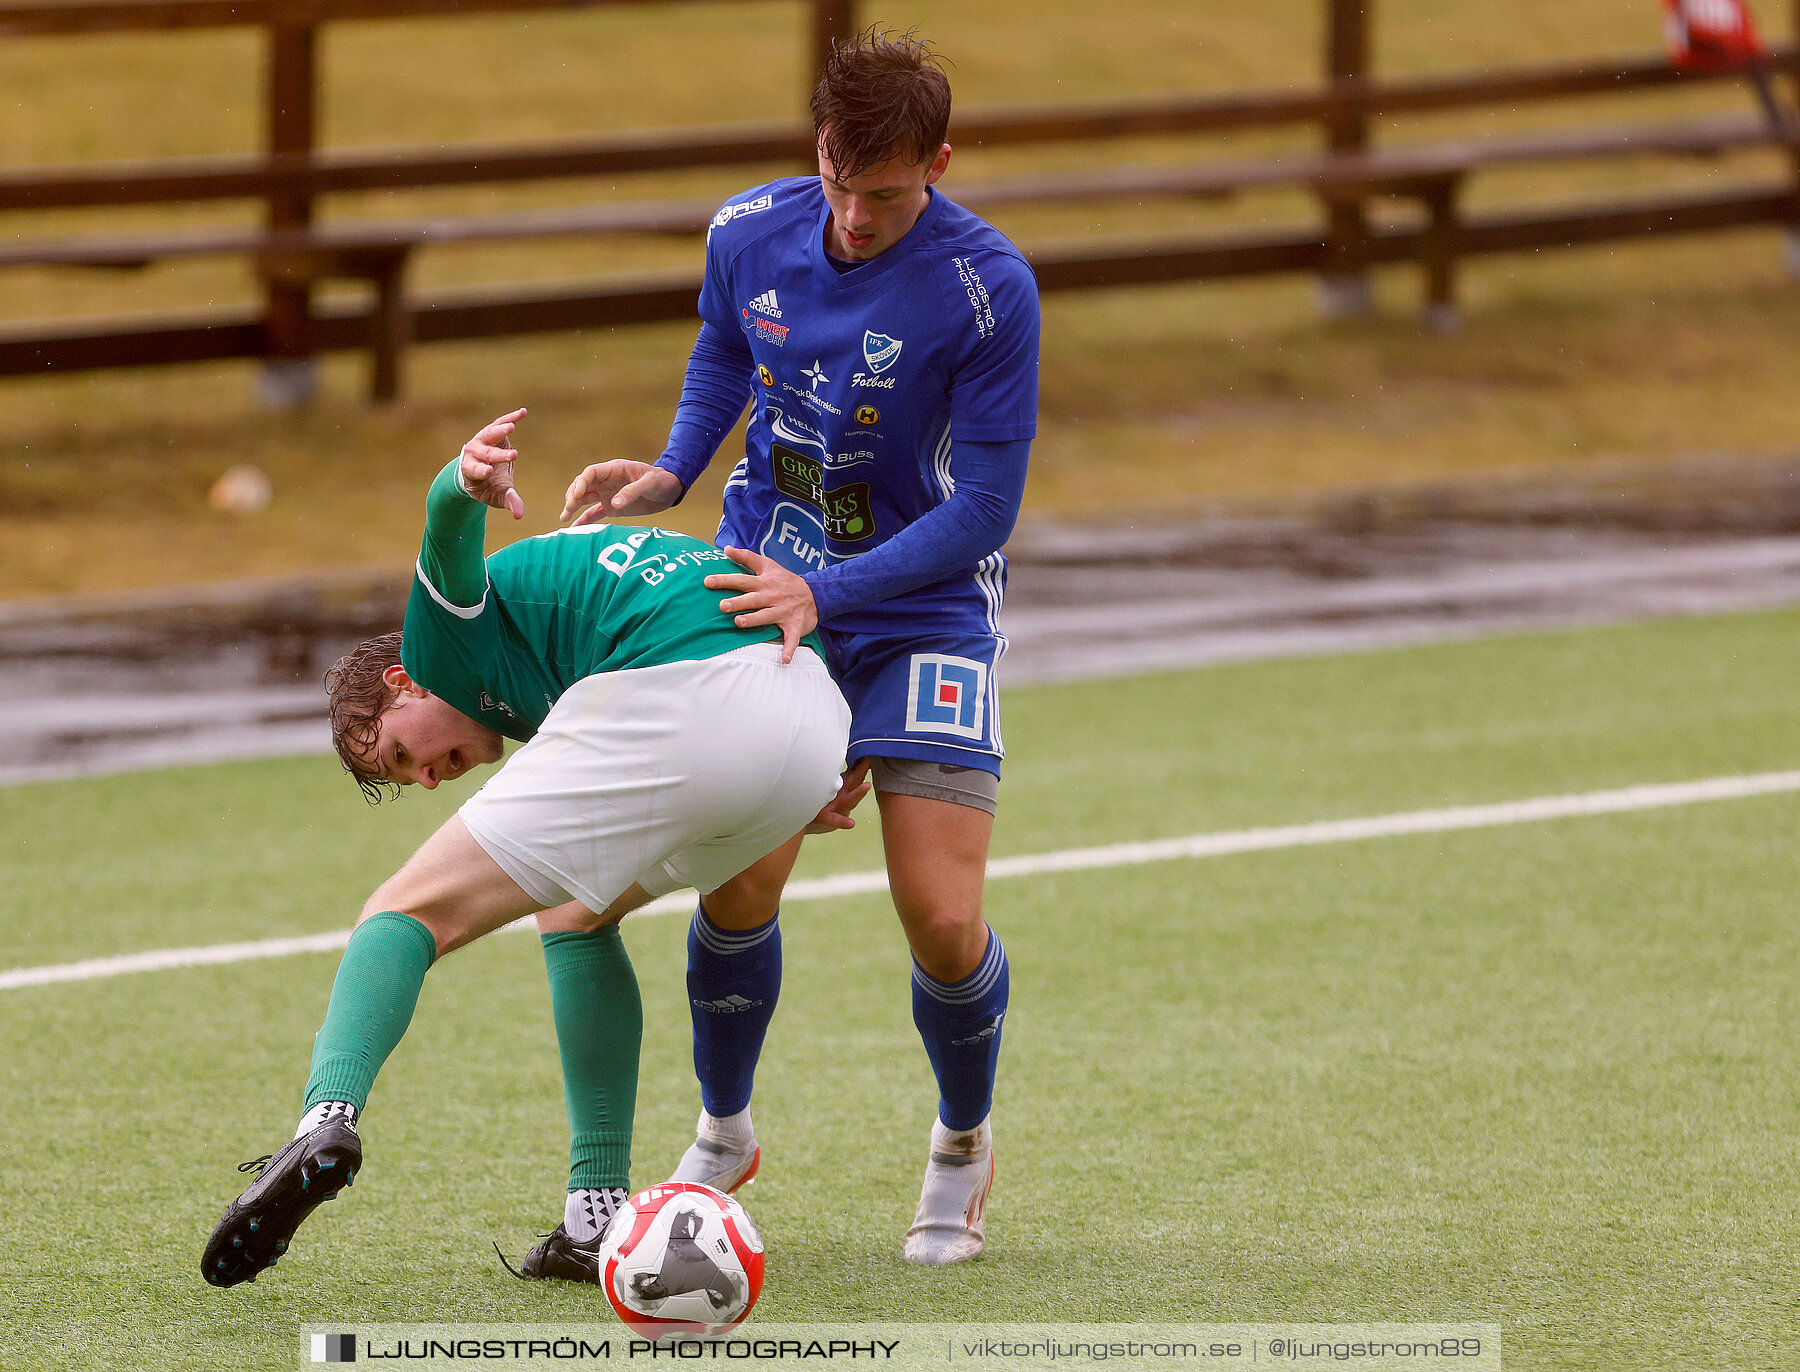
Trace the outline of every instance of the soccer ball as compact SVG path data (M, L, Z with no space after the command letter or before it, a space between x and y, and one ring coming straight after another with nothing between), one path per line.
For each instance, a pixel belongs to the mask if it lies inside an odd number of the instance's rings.
M718 1336L742 1324L760 1295L764 1263L762 1238L745 1210L727 1194L701 1184L672 1182L652 1186L630 1197L614 1216L599 1254L601 1285L617 1316L638 1335L653 1340L676 1336Z

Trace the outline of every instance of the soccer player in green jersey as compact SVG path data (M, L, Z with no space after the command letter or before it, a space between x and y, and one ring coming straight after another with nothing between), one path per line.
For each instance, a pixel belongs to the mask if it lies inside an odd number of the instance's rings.
M315 1045L299 1129L226 1212L204 1251L202 1273L212 1285L232 1286L275 1264L310 1211L352 1183L363 1156L356 1124L379 1069L407 1029L426 973L438 958L522 916L536 913L548 967L571 1126L571 1176L562 1225L524 1260L524 1274L598 1281L596 1253L611 1212L626 1192L642 1018L636 983L616 926L626 913L681 886L709 893L806 827L843 828L861 789L839 783L850 713L812 645L782 643L780 629L737 627L703 582L726 556L703 542L658 529L587 525L521 541L483 559L487 508L522 516L510 439L523 409L486 426L433 481L418 569L401 634L379 637L342 661L328 678L334 735L343 763L373 800L389 785L435 786L502 757L504 736L525 745L368 900L344 953Z

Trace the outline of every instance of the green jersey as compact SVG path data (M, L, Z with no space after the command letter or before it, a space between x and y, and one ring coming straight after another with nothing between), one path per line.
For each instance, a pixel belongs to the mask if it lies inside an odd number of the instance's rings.
M466 715L512 739L528 740L565 689L588 675L713 657L754 643L781 639L778 626L740 629L718 608L722 593L704 588L706 574L739 570L722 552L699 540L661 529L597 524L525 539L483 559L487 507L461 490L457 459L440 472L428 495L425 534L404 622L402 665L413 680Z

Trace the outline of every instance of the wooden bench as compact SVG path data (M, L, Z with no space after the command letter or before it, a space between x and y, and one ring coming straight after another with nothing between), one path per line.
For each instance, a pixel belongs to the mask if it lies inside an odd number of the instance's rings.
M415 250L436 244L699 230L712 206L689 201L615 200L558 211L370 222L321 222L324 197L366 191L630 176L679 168L739 168L745 183L810 165L813 131L804 121L582 133L550 143L321 149L318 136L322 38L338 24L631 4L651 12L681 0L0 0L0 38L250 27L263 36L262 135L257 152L128 163L0 168L0 212L232 200L261 204L259 227L0 246L0 264L124 269L170 258L229 252L252 260L260 279L262 302L179 313L0 325L0 375L252 357L265 361L261 390L272 403L299 404L311 390L313 355L342 348L372 351L375 395L396 395L406 344L692 318L698 273L488 286L433 297L408 296L405 274ZM1698 120L1663 128L1586 130L1394 148L1375 147L1375 119L1739 81L1742 73L1675 69L1660 53L1376 79L1370 72L1375 0L1316 0L1323 12L1322 83L1274 90L1173 93L1090 104L1048 104L957 113L951 140L965 149L1058 144L1094 155L1107 140L1184 137L1302 126L1319 134L1320 154L1093 171L965 183L959 171L946 190L980 212L1018 204L1149 200L1299 188L1323 206L1325 224L1191 233L1159 241L1024 243L1045 291L1294 271L1315 273L1343 301L1366 296L1366 268L1405 261L1425 269L1428 319L1451 322L1455 263L1465 256L1658 234L1798 222L1792 169L1777 180L1652 195L1612 204L1579 203L1467 215L1457 205L1464 179L1487 166L1652 153L1710 155L1771 140L1754 120ZM864 0L779 0L801 17L805 89L833 44L872 17ZM373 284L374 304L313 300L314 284L344 277ZM1364 204L1376 196L1412 201L1423 213L1372 223ZM1800 80L1800 46L1780 43L1765 65L1784 80Z
M1461 189L1474 172L1506 166L1651 156L1712 157L1749 147L1792 146L1762 118L1745 115L1657 125L1580 129L1283 157L1027 176L947 185L951 197L982 214L1010 206L1228 197L1254 191L1296 189L1312 193L1328 208L1380 195L1416 202L1423 210L1423 247L1416 255L1425 279L1425 320L1436 329L1455 325L1455 265L1470 248L1458 204ZM611 201L575 207L499 214L325 223L302 229L223 229L89 239L27 241L0 245L0 265L136 269L163 260L218 255L249 255L264 282L307 288L336 278L366 281L375 291L366 344L371 356L371 394L382 401L399 393L403 355L413 336L413 311L404 286L411 254L430 246L631 234L692 235L705 231L717 201L691 199ZM1358 271L1383 258L1373 234L1333 244L1326 270ZM1792 219L1800 227L1800 200Z

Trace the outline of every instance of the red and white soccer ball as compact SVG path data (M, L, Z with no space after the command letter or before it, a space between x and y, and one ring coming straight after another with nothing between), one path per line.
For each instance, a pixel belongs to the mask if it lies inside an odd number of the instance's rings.
M630 1197L615 1215L599 1255L601 1285L619 1319L643 1338L654 1340L678 1336L719 1336L745 1321L761 1292L764 1264L764 1243L749 1215L732 1197L703 1184L670 1182L652 1186Z

